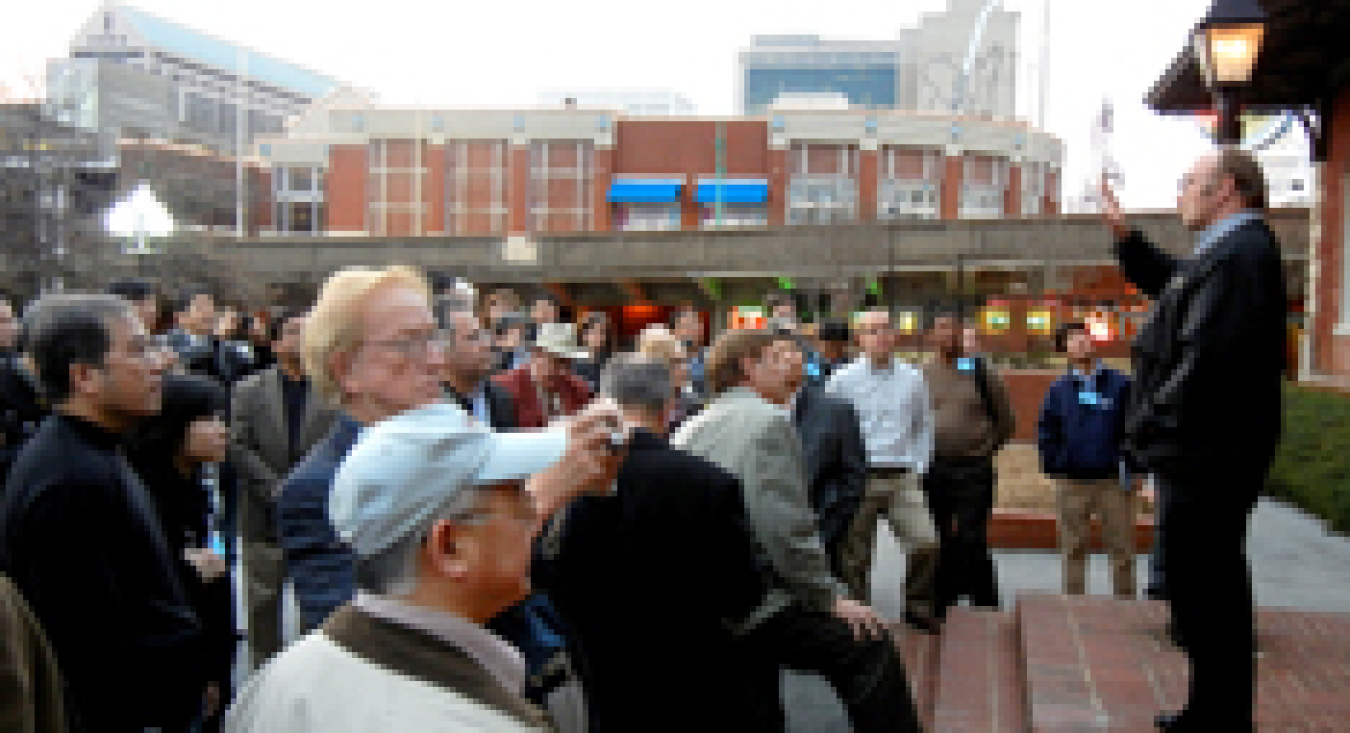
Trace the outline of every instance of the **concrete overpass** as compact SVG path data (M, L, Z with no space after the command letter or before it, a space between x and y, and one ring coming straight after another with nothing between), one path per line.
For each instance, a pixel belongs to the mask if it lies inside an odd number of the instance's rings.
M645 300L656 302L734 300L741 289L763 288L764 280L785 277L826 287L867 279L881 279L925 291L949 289L952 274L961 271L972 284L991 273L1015 273L1031 291L1053 286L1074 268L1115 265L1109 235L1097 216L1071 216L1012 220L914 221L844 225L647 232L554 234L529 237L462 238L458 237L381 238L295 237L217 239L209 249L210 255L258 282L312 286L340 267L401 263L465 278L480 285L535 286L553 283L580 303L607 304ZM1269 216L1283 246L1294 293L1301 293L1309 244L1309 218L1307 209L1279 209ZM1183 255L1192 248L1192 236L1172 213L1149 213L1131 219L1168 251Z

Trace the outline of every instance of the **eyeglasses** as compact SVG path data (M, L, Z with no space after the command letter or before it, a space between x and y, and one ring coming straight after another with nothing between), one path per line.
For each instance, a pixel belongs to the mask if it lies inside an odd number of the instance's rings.
M127 356L134 359L145 360L159 357L172 350L167 337L163 336L156 336L146 335L133 337L129 341L125 350Z
M416 358L425 357L433 348L443 351L447 348L449 341L447 332L440 330L407 336L396 339L366 341L364 345L390 349L407 358Z
M887 335L891 333L892 329L884 327L874 327L870 328L861 328L855 329L854 333L859 336L882 335Z

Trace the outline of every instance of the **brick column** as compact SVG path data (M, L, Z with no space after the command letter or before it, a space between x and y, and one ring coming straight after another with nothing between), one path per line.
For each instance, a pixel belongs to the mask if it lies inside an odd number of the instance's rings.
M865 148L860 152L859 181L859 196L857 216L857 220L863 222L872 221L877 218L878 177L879 155L878 150Z
M1023 166L1016 162L1009 162L1008 167L1009 172L1007 184L1004 193L1004 216L1008 218L1021 218L1021 177L1023 173Z
M530 149L528 143L523 145L513 144L510 149L510 157L509 184L507 192L508 222L508 233L515 234L529 233L532 229L530 210L531 172L530 167Z
M786 222L789 182L787 154L787 150L771 148L769 152L769 191L767 205L768 225L773 226L783 226Z
M959 218L960 204L960 194L963 176L963 160L961 155L949 152L944 158L944 172L941 189L940 216L941 220L955 220Z
M427 170L422 189L423 202L426 206L426 214L423 220L423 234L440 233L445 232L445 176L446 158L444 145L428 145L425 150L425 166Z
M592 182L592 231L610 231L612 227L611 206L608 201L608 193L612 182L615 152L613 148L596 148L594 152L594 176Z
M1043 214L1046 216L1057 216L1060 212L1060 195L1059 186L1060 184L1058 171L1047 169L1045 175L1045 186L1042 207Z
M326 196L325 231L338 233L366 231L368 163L367 148L363 145L334 145L330 147L329 167L326 177Z
M696 175L685 175L685 183L681 188L680 201L681 229L697 229L700 224L700 206L697 200L697 191L698 183Z

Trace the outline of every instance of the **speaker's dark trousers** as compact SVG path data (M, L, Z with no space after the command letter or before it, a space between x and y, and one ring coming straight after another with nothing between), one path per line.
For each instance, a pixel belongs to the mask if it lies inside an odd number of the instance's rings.
M1255 688L1255 649L1254 604L1246 547L1250 514L1255 506L1264 471L1249 472L1245 475L1216 471L1204 478L1188 477L1185 481L1158 475L1166 500L1161 541L1166 564L1165 590L1177 634L1184 642L1191 667L1188 703L1182 717L1186 730L1252 731Z

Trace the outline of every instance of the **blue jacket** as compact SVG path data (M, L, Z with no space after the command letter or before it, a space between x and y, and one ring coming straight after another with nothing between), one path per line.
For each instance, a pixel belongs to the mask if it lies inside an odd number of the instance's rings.
M277 526L288 575L291 577L304 631L309 631L320 625L328 615L353 597L355 590L354 553L338 536L329 519L328 508L332 485L339 467L356 442L361 430L361 425L344 414L339 416L332 430L286 478L280 490L277 502Z
M1038 444L1043 472L1049 475L1080 479L1108 478L1118 474L1120 469L1123 420L1131 386L1130 377L1108 368L1101 367L1086 381L1072 371L1060 377L1047 392L1038 419Z

